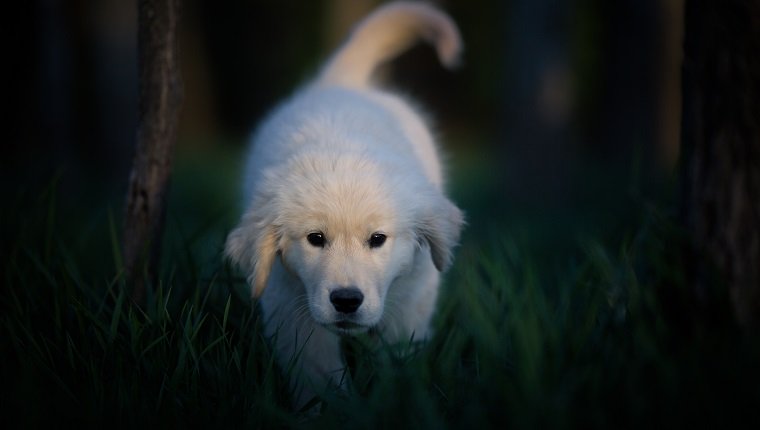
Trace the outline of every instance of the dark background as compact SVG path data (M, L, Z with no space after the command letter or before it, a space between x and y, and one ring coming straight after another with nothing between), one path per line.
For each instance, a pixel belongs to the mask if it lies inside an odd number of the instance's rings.
M618 224L633 190L638 197L657 195L671 176L677 155L680 114L681 1L589 0L541 1L452 0L439 3L461 27L466 49L464 67L454 73L441 69L429 47L418 47L389 66L388 85L412 96L432 115L449 159L453 197L477 220L502 222L508 215L548 216L552 224L572 220L556 230L567 231L599 224ZM6 44L13 60L7 67L10 134L2 168L5 191L12 192L22 183L46 183L55 171L61 174L62 202L72 206L105 204L120 213L136 136L136 3L119 1L37 1L24 2L12 15ZM194 187L227 173L236 188L235 172L247 137L264 112L307 80L355 22L378 2L364 0L270 1L240 0L207 1L191 0L183 3L180 48L185 93L177 149L177 181L181 181L187 160L207 160L193 179Z
M450 0L437 2L460 26L465 45L464 66L453 73L441 68L429 46L416 47L383 70L387 86L413 97L433 119L449 169L448 191L469 220L453 269L445 277L436 324L439 334L415 358L372 366L375 355L356 360L376 384L337 404L322 425L331 429L357 418L356 425L424 428L493 426L505 420L520 427L645 427L655 423L721 427L759 416L757 333L736 326L725 276L701 252L690 252L694 235L678 212L679 157L684 0ZM222 241L239 216L241 163L249 133L272 106L307 82L354 23L380 2L364 0L184 0L179 40L184 96L170 188L161 272L143 309L130 303L118 255L125 198L137 132L137 2L113 0L32 0L4 8L6 136L0 161L0 251L5 287L0 298L0 351L9 364L0 368L2 413L34 423L97 420L144 426L142 413L169 425L249 421L259 427L302 424L288 412L288 386L274 369L244 277L223 262ZM737 0L726 10L707 2L691 1L704 26L692 29L692 55L682 69L692 74L691 100L708 99L685 107L705 113L683 127L705 146L723 142L721 120L740 118L756 98L731 83L734 75L758 82L747 56L754 45L740 43L758 19L731 16L748 3ZM757 173L751 154L751 129L742 145L722 145L737 155L720 165L730 174L738 166ZM732 208L714 195L747 200L740 182L735 188L713 187L713 197L696 194L696 201ZM706 216L709 229L732 217L686 205L686 211ZM736 45L734 69L715 64L716 78L711 63ZM705 166L716 165L720 150L703 152ZM208 351L207 356L184 359L195 351Z

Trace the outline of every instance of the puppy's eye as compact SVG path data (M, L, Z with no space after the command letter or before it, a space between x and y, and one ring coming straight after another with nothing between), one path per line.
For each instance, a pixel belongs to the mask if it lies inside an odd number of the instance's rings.
M381 246L385 243L387 237L383 234L379 233L373 233L368 241L370 248L377 248Z
M316 247L324 248L325 244L325 239L323 233L319 232L314 232L307 235L307 239L310 244Z

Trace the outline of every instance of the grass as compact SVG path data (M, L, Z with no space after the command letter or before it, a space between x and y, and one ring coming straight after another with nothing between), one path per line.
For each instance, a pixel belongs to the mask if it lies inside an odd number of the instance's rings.
M633 232L615 246L586 238L574 242L573 251L551 260L524 235L469 235L444 286L435 322L436 334L428 343L379 344L363 338L344 340L353 386L350 394L326 393L321 415L308 419L290 412L286 383L261 332L261 317L240 276L222 261L220 250L230 212L223 198L216 202L195 195L210 208L207 214L189 214L187 181L179 177L169 219L166 263L158 284L150 285L147 303L143 308L130 303L119 267L117 220L106 210L73 222L58 205L55 182L34 197L16 197L2 212L3 293L0 297L0 351L3 357L1 415L25 428L85 426L152 427L161 425L203 427L411 428L554 427L612 428L675 425L679 427L750 427L760 423L760 350L755 333L745 333L732 323L727 294L718 282L697 301L687 283L678 249L686 242L675 226L655 209L639 209Z

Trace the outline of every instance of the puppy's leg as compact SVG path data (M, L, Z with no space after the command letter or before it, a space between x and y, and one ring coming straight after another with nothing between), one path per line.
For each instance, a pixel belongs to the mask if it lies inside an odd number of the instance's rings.
M345 386L344 375L345 367L340 350L339 337L324 328L309 321L298 324L280 324L271 337L274 342L278 363L283 371L287 374L293 398L293 405L296 410L300 409L316 395L333 388ZM266 324L277 324L277 321L270 321Z
M308 338L300 348L300 355L297 359L292 381L294 405L298 410L317 394L336 388L345 389L347 382L345 378L346 367L340 349L340 342L339 337L320 326L314 326L313 330Z
M295 286L296 282L284 271L280 264L275 264L271 279L275 284L266 289L261 298L261 305L265 315L265 334L273 343L278 364L288 378L293 398L293 406L298 410L311 400L314 396L334 387L345 387L344 375L345 365L341 353L339 336L331 332L313 321L307 306L305 292Z

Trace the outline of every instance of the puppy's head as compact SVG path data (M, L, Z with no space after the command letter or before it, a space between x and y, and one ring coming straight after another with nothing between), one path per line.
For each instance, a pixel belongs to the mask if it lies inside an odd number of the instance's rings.
M385 297L393 281L411 272L419 262L418 253L429 253L436 268L442 272L450 265L452 250L458 240L463 218L461 212L432 185L405 173L402 166L392 173L361 157L347 157L331 158L316 155L296 160L266 175L258 194L237 228L230 233L226 246L226 254L247 272L255 295L261 294L266 286L270 269L279 254L284 267L305 289L312 318L318 323L341 332L360 332L380 323L385 307Z

